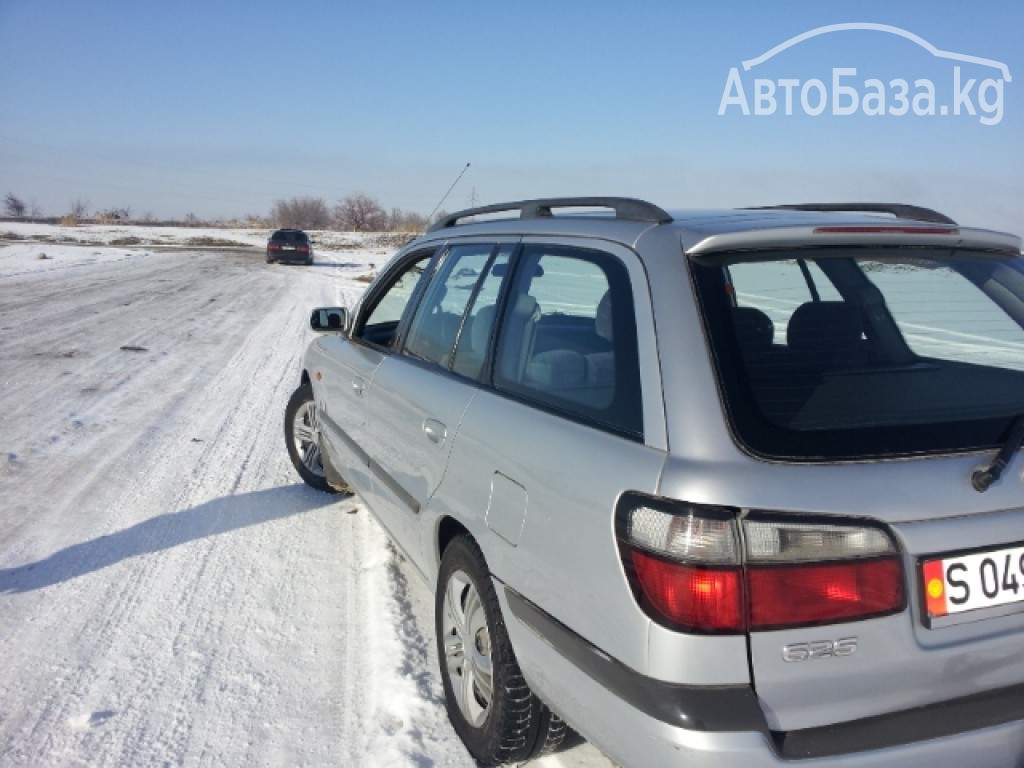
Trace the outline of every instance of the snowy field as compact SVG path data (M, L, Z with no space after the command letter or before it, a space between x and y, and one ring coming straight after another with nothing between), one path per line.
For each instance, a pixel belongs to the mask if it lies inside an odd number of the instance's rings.
M317 263L312 267L264 264L265 231L1 224L0 291L0 644L0 766L453 766L474 765L446 719L434 643L431 592L398 557L357 499L323 495L302 485L288 462L282 439L283 409L298 376L310 307L352 303L366 286L356 278L379 269L396 248L369 236L316 233ZM607 766L611 764L588 744L578 743L531 766Z

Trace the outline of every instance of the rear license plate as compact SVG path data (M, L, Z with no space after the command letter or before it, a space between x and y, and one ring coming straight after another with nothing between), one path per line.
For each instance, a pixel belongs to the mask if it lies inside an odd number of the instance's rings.
M1019 545L1011 548L953 556L923 561L922 566L923 589L928 617L940 617L984 608L1024 602L1024 546Z
M282 250L293 251L295 250L295 246L287 245L282 247Z

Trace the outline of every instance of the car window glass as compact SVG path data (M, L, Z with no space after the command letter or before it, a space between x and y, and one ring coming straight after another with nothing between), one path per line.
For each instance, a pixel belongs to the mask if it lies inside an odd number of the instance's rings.
M910 263L865 261L862 266L866 274L882 291L888 308L910 350L923 357L1024 370L1024 330L993 301L965 277L949 267L921 268L918 264Z
M409 355L447 367L453 350L466 308L494 250L493 244L473 244L452 247L444 256L433 279L427 288L410 325L404 351Z
M736 306L756 309L768 316L773 326L773 343L785 345L788 323L795 310L804 303L812 301L841 301L842 297L814 261L804 261L802 270L801 263L794 259L760 262L731 266L729 272ZM812 294L811 285L817 295Z
M501 286L507 274L509 261L513 248L510 244L500 248L492 263L488 265L459 337L452 368L454 372L476 379L480 374L485 362L494 323Z
M398 326L416 287L431 259L433 253L426 253L405 268L370 308L363 321L354 334L355 338L362 338L377 345L389 347L393 345Z
M804 460L860 459L978 449L1005 442L1008 427L1024 409L1024 275L1004 260L985 253L934 248L867 248L802 252L808 265L815 261L845 299L807 297L797 308L774 315L785 323L784 344L769 314L780 311L780 302L765 300L785 269L793 276L795 260L780 252L736 254L725 275L721 265L692 263L730 421L738 438L755 454ZM779 258L776 270L769 259Z
M522 253L502 321L495 367L495 386L528 397L560 411L633 434L642 433L640 386L632 296L626 268L612 255L596 251L549 246L528 246Z

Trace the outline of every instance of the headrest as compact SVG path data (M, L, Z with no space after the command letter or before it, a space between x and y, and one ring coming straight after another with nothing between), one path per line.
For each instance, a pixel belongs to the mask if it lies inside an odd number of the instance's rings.
M732 311L733 321L737 338L743 350L766 350L772 345L774 338L774 323L766 313L761 310L751 307L735 307Z
M847 349L854 346L861 340L863 332L863 317L859 307L843 302L819 302L801 304L790 318L787 330L787 342L790 348L798 351L819 353Z
M490 305L481 308L476 314L470 327L470 346L472 350L482 356L486 351L496 312L496 305Z

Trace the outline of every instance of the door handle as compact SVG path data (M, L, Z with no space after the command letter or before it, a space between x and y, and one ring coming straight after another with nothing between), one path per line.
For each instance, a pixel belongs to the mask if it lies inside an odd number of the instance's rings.
M356 396L361 398L365 389L365 381L358 377L352 380L352 387Z
M423 430L427 437L431 441L440 445L445 441L447 434L447 428L443 423L431 418L427 418L423 423Z

